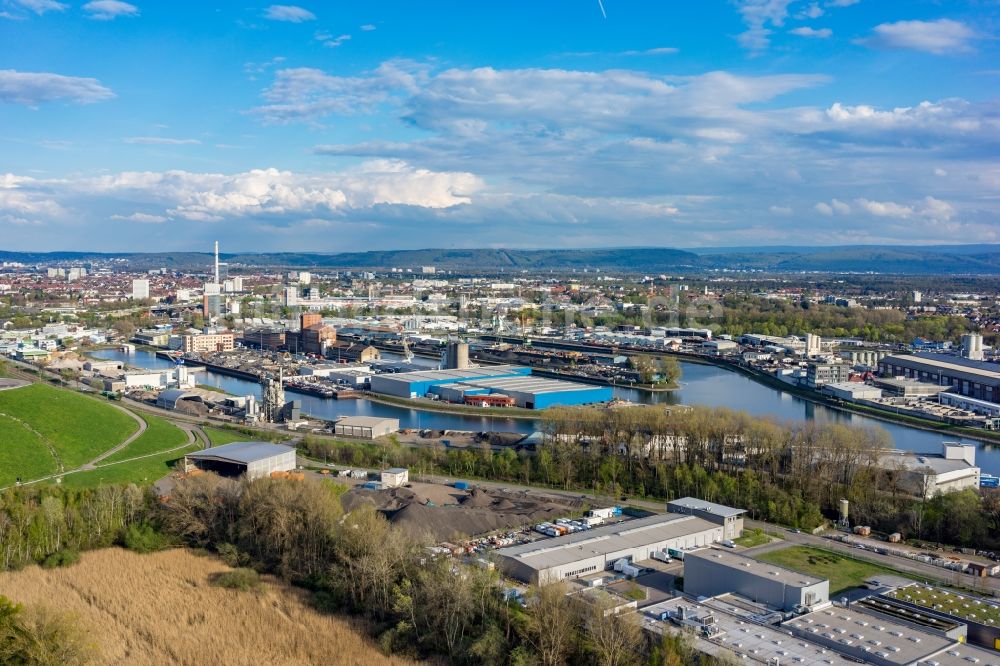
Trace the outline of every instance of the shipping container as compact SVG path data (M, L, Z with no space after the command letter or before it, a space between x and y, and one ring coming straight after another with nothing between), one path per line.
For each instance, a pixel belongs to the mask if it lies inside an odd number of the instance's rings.
M457 481L453 484L455 488L461 490L466 490L470 489L471 485L469 482L463 481Z

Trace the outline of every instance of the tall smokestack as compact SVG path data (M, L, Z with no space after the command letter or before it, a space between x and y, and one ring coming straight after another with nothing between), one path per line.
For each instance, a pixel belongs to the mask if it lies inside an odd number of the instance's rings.
M218 284L220 276L219 271L219 245L218 241L215 241L214 246L214 253L215 257L214 266L214 273L215 283Z

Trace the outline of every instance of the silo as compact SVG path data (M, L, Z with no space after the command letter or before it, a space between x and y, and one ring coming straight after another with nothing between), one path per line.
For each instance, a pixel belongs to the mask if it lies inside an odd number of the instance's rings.
M849 501L846 499L839 500L839 504L840 520L842 524L847 524L848 520L849 510Z

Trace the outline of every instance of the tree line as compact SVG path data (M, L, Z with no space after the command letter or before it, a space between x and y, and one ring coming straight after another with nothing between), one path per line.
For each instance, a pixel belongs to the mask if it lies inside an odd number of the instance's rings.
M35 562L50 566L68 566L77 560L69 553L117 544L146 553L172 544L211 550L233 567L272 573L311 591L312 602L319 611L351 614L363 618L384 652L420 658L437 657L458 664L557 665L571 663L622 666L649 664L674 666L700 661L686 641L671 637L655 641L642 630L635 613L606 617L607 603L585 603L559 585L530 589L526 607L510 600L497 571L430 554L430 539L416 538L391 524L369 504L345 514L340 499L346 487L327 480L260 479L249 481L199 475L178 480L169 498L162 499L133 485L102 487L94 491L49 487L11 489L0 497L0 540L4 568L17 568ZM64 617L46 614L45 609L25 609L0 597L0 656L11 656L3 664L89 663L94 654L78 630Z
M837 517L841 498L849 499L852 522L890 533L951 545L1000 550L1000 491L984 489L952 493L925 499L919 480L908 474L899 457L884 456L893 443L882 428L860 428L831 423L783 423L724 408L659 406L612 409L582 407L550 408L544 412L544 439L536 450L505 448L494 451L488 438L471 448L405 447L392 440L388 444L345 442L306 436L300 444L306 453L319 460L360 467L405 466L417 475L435 474L582 490L617 497L641 497L666 501L686 495L748 509L750 517L809 530Z

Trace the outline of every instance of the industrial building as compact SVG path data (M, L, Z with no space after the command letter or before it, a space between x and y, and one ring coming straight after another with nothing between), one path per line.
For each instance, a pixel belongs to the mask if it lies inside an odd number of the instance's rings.
M186 471L195 468L214 472L226 476L238 476L245 475L249 479L267 476L274 472L280 472L294 470L296 466L296 454L294 448L278 444L263 442L235 442L221 446L213 447L185 455L184 462Z
M903 377L946 387L953 393L991 402L1000 402L1000 366L993 364L956 357L933 354L916 354L912 355L894 355L886 357L879 362L879 372L884 375L894 377Z
M182 404L186 402L204 403L203 398L199 395L187 391L182 389L168 389L163 391L157 396L156 403L157 407L170 410L177 410L182 408Z
M339 419L334 426L334 434L337 435L369 439L387 436L399 430L399 419L363 416L349 416Z
M511 397L517 406L530 409L542 409L556 405L575 405L609 401L613 397L612 388L532 376L530 367L500 365L475 368L437 370L377 375L371 378L371 388L373 392L407 398L413 398L429 396L452 402L465 402L468 396L502 395Z
M809 388L816 389L828 384L848 382L850 376L851 368L849 365L842 363L809 363L806 368L806 372L805 383Z
M852 401L867 400L877 400L882 398L882 389L866 384L858 382L838 382L827 384L822 387L822 392L835 398L842 400Z
M880 458L880 466L898 472L900 476L901 486L915 496L929 498L942 493L978 488L980 484L980 468L975 465L976 446L953 442L943 442L941 454L894 450L883 453Z
M635 562L652 559L655 551L681 550L701 547L725 540L722 525L691 515L680 515L667 513L596 528L586 531L496 550L501 567L508 576L525 582L545 584L586 575L611 569L616 561L623 559Z
M723 526L723 537L728 540L739 538L743 531L743 516L747 511L691 497L686 497L667 502L667 512L696 516Z
M738 554L730 550L713 548L688 553L684 560L684 589L688 595L709 597L730 593L735 593L757 603L788 611L816 606L829 602L829 581L800 573Z

